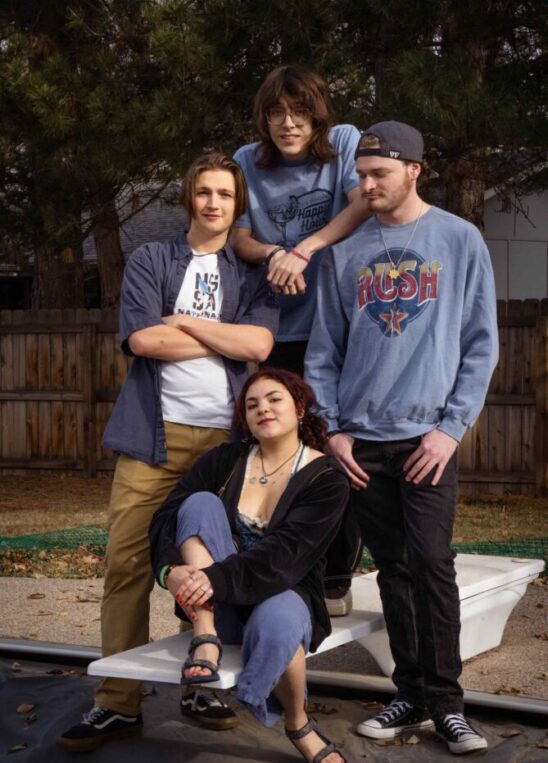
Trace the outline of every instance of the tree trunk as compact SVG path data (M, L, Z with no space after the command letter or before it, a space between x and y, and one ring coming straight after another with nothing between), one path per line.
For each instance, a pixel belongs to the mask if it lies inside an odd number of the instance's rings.
M36 250L34 261L34 275L32 291L32 307L38 309L82 308L84 303L83 290L82 249L80 244L74 248L68 247L60 251L51 245L45 245Z
M93 230L93 234L97 255L101 294L101 308L118 307L120 298L120 292L125 261L121 247L119 233L120 223L115 205L112 200L104 207L101 215L97 217Z
M446 189L446 204L447 210L471 222L483 231L484 197L486 188L487 164L484 150L478 149L447 163L442 173Z

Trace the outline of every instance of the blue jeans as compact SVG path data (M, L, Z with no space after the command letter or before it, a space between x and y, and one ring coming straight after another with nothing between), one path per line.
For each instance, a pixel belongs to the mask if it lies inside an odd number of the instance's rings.
M463 711L462 690L458 681L462 668L459 645L460 627L460 600L455 578L454 553L450 546L456 508L457 486L456 453L449 461L438 484L431 486L434 470L418 485L405 482L403 464L420 443L421 437L401 441L383 442L355 440L353 457L371 478L366 489L351 492L351 499L365 545L369 548L378 570L378 581L392 654L395 662L393 677L399 697L420 705L426 704L433 715Z
M273 726L279 719L282 713L282 707L272 692L274 688L301 644L306 654L309 648L312 628L309 610L300 596L291 589L274 596L266 599L255 606L246 622L242 622L234 606L228 603L215 604L214 611L215 628L222 642L229 644L241 644L243 669L239 676L235 698L245 705L264 726ZM216 495L206 492L199 492L192 495L182 503L178 513L176 540L178 546L192 536L199 536L215 562L219 562L236 552L229 523L223 503Z

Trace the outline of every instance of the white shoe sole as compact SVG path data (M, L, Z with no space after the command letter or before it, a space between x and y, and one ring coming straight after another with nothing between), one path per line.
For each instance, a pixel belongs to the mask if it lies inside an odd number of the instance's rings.
M330 617L339 617L348 615L352 610L353 602L350 588L343 598L333 599L326 598L324 599L328 613Z
M469 752L482 750L486 750L488 746L487 740L483 738L469 740L461 742L451 742L447 740L441 735L440 735L447 743L450 751L454 754L465 754Z
M407 724L401 727L384 729L373 727L365 721L358 725L356 730L358 734L369 738L378 739L394 739L414 731L433 727L434 723L432 719L427 719L421 722L413 724Z

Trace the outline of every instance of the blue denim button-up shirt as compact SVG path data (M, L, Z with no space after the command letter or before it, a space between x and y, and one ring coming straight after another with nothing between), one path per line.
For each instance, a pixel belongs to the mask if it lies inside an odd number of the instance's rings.
M132 254L125 268L121 294L120 315L120 339L122 350L132 356L127 339L135 331L162 324L162 316L172 314L192 253L184 234L173 241L151 243L140 247ZM150 464L166 463L167 459L164 424L162 418L159 361L144 357L135 357L106 427L103 441L104 446ZM257 325L268 329L275 337L278 327L278 310L277 299L266 279L267 271L266 266L249 264L238 259L229 245L218 251L220 276L223 287L223 298L220 321L224 323ZM237 398L247 374L245 362L223 358L232 394Z

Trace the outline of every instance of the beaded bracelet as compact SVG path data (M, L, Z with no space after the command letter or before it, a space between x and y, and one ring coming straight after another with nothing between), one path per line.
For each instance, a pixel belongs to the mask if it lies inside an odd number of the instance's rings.
M290 251L290 253L302 260L308 263L310 262L310 258L304 255L295 248L293 247Z

